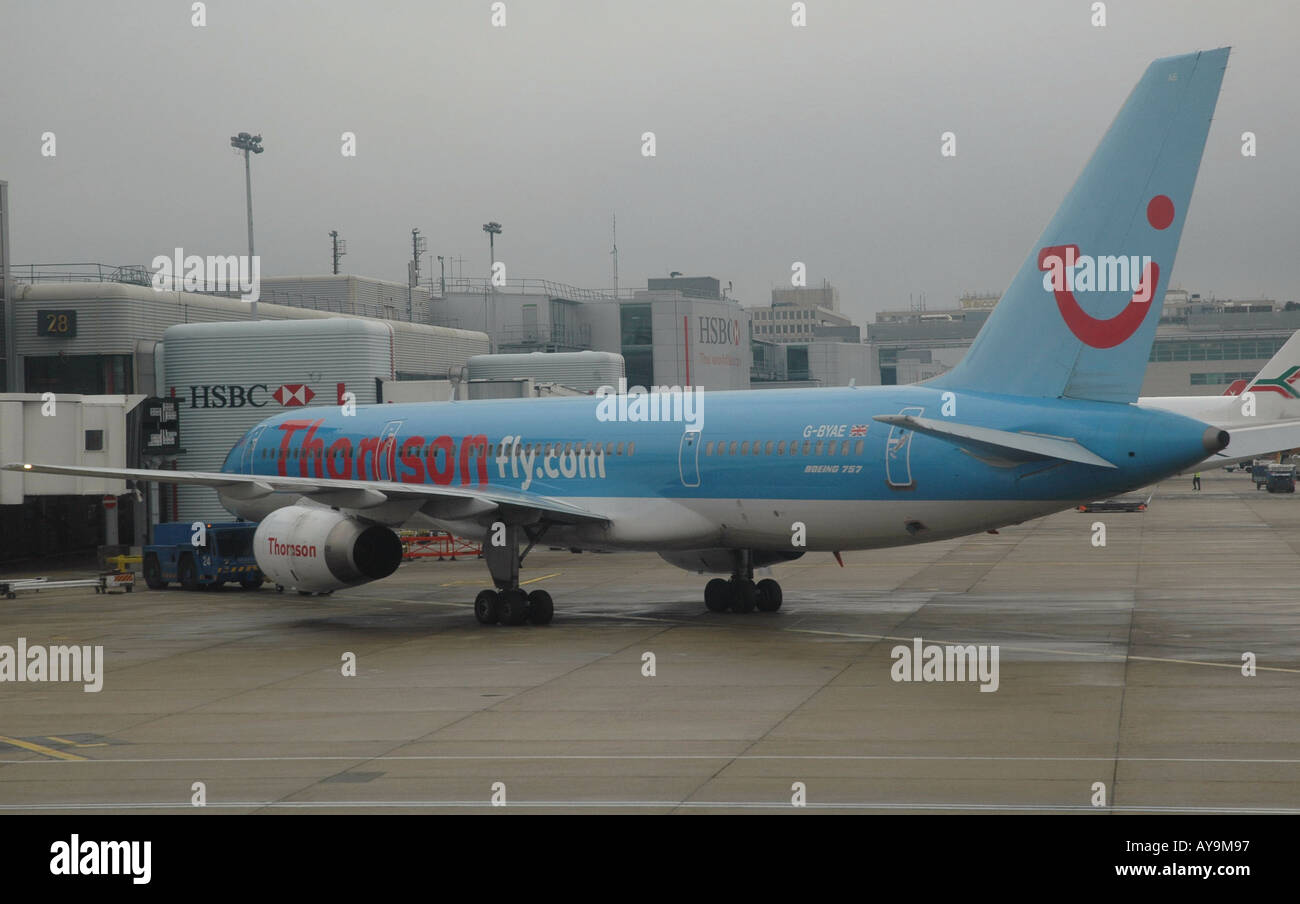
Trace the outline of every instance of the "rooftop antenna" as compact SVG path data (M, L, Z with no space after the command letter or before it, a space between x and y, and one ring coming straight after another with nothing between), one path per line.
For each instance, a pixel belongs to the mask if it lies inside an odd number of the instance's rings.
M347 250L347 245L346 241L339 238L339 234L337 230L333 230L329 234L332 240L332 271L334 275L339 275L339 270L340 258L346 254Z

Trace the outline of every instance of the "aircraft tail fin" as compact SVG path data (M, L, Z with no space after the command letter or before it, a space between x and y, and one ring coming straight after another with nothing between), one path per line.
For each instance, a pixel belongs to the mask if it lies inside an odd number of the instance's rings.
M1283 345L1242 392L1271 392L1279 394L1288 401L1300 399L1300 353L1300 331L1296 331Z
M1148 67L962 361L954 369L926 383L939 388L1039 397L1064 397L1129 403L1138 397L1197 174L1228 57L1228 47L1156 60Z

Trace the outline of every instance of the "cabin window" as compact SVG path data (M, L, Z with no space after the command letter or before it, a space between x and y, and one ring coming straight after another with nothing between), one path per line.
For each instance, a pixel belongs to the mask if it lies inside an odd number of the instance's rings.
M835 441L830 441L828 444L827 454L834 457L837 453L838 445Z
M777 455L785 455L785 441L779 441L777 445Z
M710 457L713 453L713 441L707 441L705 447L705 455Z
M803 455L807 456L807 455L811 454L812 446L812 442L809 440L805 440L803 444ZM818 445L820 446L820 442Z
M765 455L773 455L774 441L767 441L765 445Z
M742 441L740 449L740 454L745 455L749 454L749 441Z
M824 442L820 440L816 444L814 454L819 455L819 456L823 454L823 450Z
M630 456L634 454L635 446L635 442L629 442L627 446L627 454Z
M847 456L849 453L850 442L848 440L842 441L840 454L843 456Z
M738 441L731 441L729 451L732 456L737 454L738 445Z
M620 441L617 445L616 455L621 456L624 454L624 443Z
M614 453L615 444L612 442L607 442L605 449L605 455L613 455Z
M861 455L864 450L864 440L860 439L855 442L855 454Z

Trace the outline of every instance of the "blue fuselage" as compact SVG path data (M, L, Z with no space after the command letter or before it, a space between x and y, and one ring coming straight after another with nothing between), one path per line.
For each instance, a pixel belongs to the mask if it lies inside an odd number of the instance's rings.
M629 405L618 414L631 419L653 413L678 420L607 420L614 407L597 397L371 405L346 415L336 408L307 408L274 416L255 427L229 452L224 472L509 489L571 502L612 519L608 529L574 528L573 542L601 546L689 545L702 542L788 545L793 520L808 525L808 548L860 548L951 536L1005 524L1149 484L1205 457L1203 423L1178 415L1122 404L961 393L946 400L939 390L916 386L706 393L699 411L680 405ZM899 413L999 430L1072 439L1116 466L1109 468L1047 458L1013 462L872 419Z

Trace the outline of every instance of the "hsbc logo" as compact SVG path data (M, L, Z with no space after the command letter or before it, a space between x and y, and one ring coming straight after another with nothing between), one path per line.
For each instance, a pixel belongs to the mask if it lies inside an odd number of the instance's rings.
M699 316L698 342L702 344L740 345L741 329L740 321L723 317L715 317Z
M307 384L283 384L273 390L266 384L249 385L227 384L189 385L189 405L191 409L262 407L273 401L284 407L301 407L307 405L316 395Z
M299 407L307 405L314 397L315 393L305 384L282 384L272 395L283 407Z

